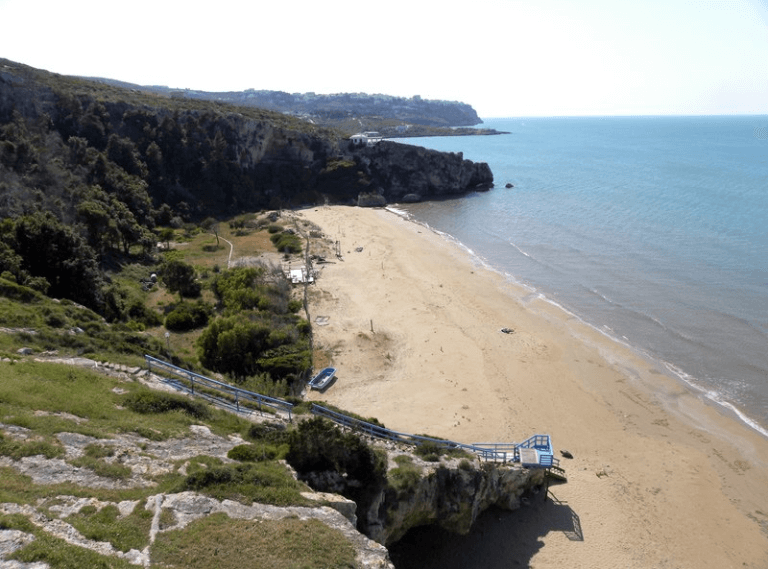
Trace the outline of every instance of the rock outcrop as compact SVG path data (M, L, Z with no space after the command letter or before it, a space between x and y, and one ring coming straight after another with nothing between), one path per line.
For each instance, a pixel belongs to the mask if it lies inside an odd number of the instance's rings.
M391 487L385 488L367 512L357 512L366 529L365 534L379 543L389 545L399 540L412 528L424 525L436 525L454 533L467 534L479 515L492 506L510 510L518 509L521 496L527 492L536 491L544 484L544 471L494 463L452 459L435 463L418 461L413 464L422 469L419 480L406 488L398 490Z
M354 156L357 164L370 181L370 192L374 191L379 194L388 202L406 201L411 202L426 199L453 197L475 191L484 191L493 187L493 175L487 163L477 163L464 159L463 153L445 153L417 146L386 141L357 151Z
M393 569L386 547L395 543L414 527L434 524L456 533L467 533L481 513L492 506L510 510L518 508L525 493L538 491L545 482L545 470L481 461L468 455L457 458L443 456L430 461L422 460L408 448L396 443L369 440L386 453L388 468L386 479L380 488L370 488L373 497L362 511L353 501L336 494L324 492L305 492L301 495L318 506L275 506L216 499L197 492L153 493L145 499L112 503L90 498L60 495L50 504L26 505L13 502L0 503L0 515L21 515L43 531L77 546L90 549L103 555L123 558L133 564L151 567L150 551L158 532L180 529L203 516L222 513L233 519L270 520L286 519L317 520L340 532L355 547L357 567ZM175 472L185 474L191 460L200 456L213 457L223 463L233 463L227 452L244 442L239 435L219 436L203 425L192 425L187 436L158 442L131 433L102 438L69 432L58 432L56 437L64 449L64 457L27 456L17 459L0 455L0 466L27 476L34 485L76 484L83 488L118 489L154 487L158 478ZM119 551L109 543L85 538L66 520L86 508L99 510L107 506L116 507L126 517L138 507L153 513L148 546L142 550ZM139 381L156 389L173 390L146 370L114 364L105 365L83 358L48 358L42 361L58 362L95 369L124 381ZM104 476L76 463L93 444L110 447L113 452L103 461L127 468L130 475L117 479ZM0 566L7 556L35 538L32 534L0 527ZM340 491L351 481L339 477L338 472L328 471L302 477L314 487ZM21 426L0 423L0 435L6 440L22 442L35 440L35 432ZM171 523L160 524L161 518L175 520ZM88 421L68 415L67 420ZM284 463L294 476L298 477L291 467Z
M340 496L307 492L302 496L317 503L317 507L282 507L255 503L248 505L230 500L220 500L195 492L185 492L151 495L146 500L113 503L67 495L56 495L55 504L47 508L0 502L0 515L21 515L49 535L62 539L73 545L89 549L102 555L122 558L136 565L152 567L149 546L142 550L118 551L111 543L85 538L66 519L86 508L118 507L121 516L126 516L139 507L154 513L149 539L151 545L159 532L182 529L195 519L222 512L232 519L273 520L296 518L303 520L315 519L340 532L355 549L357 566L362 568L393 569L386 548L356 530L355 503ZM131 469L132 475L121 482L100 476L89 469L75 466L63 459L49 459L41 455L26 457L16 460L0 455L0 467L13 469L28 476L35 485L75 484L84 488L136 488L156 485L153 478L179 469L178 463L201 455L212 456L228 463L227 451L243 441L237 437L219 437L202 425L191 428L190 437L157 442L130 435L101 439L74 433L59 433L58 438L65 448L67 460L81 456L85 447L94 443L110 445L116 449L114 461ZM4 567L5 557L34 539L32 534L0 527L0 567ZM0 433L3 437L22 441L35 435L27 429L11 425L0 424ZM174 520L173 524L158 527L161 516Z

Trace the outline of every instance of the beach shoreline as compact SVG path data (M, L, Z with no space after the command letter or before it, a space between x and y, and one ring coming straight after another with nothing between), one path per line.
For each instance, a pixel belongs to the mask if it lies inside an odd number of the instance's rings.
M327 258L309 295L310 316L324 325L313 325L316 347L337 370L338 381L323 393L313 392L307 397L381 420L387 427L406 432L429 434L463 442L520 441L535 433L551 434L556 447L571 450L574 460L563 460L570 482L551 488L551 499L571 510L580 524L581 540L573 540L573 530L555 525L536 534L537 545L523 561L534 567L595 567L612 565L630 567L768 567L768 440L648 360L561 308L479 262L464 248L424 226L386 210L333 206L307 209L291 214L320 228L325 238L312 240L311 253ZM517 519L545 514L547 506L538 502Z

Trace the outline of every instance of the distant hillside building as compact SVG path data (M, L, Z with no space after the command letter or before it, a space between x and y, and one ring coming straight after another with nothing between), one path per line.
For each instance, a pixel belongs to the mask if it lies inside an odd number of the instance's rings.
M370 131L369 132L359 133L355 134L350 138L355 145L361 145L370 146L376 144L382 140L382 136L378 132Z

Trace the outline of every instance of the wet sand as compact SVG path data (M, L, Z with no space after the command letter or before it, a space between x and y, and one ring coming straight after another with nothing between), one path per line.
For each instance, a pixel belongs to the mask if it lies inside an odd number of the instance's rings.
M462 248L422 226L384 210L334 206L305 210L292 214L321 228L325 237L312 239L312 252L327 257L316 283L310 287L310 306L316 345L337 369L337 381L324 393L311 392L309 398L381 420L387 427L405 432L424 433L464 442L520 441L535 433L551 434L556 449L568 449L575 458L561 460L570 481L550 488L549 501L534 495L527 506L511 514L490 512L464 541L423 533L420 547L429 552L420 566L478 568L527 566L539 568L676 567L768 567L768 440L667 375L662 370L568 313L480 265ZM339 241L342 259L336 259L334 242Z

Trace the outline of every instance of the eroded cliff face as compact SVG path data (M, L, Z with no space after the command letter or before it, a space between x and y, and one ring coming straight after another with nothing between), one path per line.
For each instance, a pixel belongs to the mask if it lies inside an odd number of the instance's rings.
M544 471L539 469L528 469L493 463L453 459L435 463L416 461L413 465L422 470L418 480L399 489L390 486L382 490L379 497L366 512L358 512L358 526L372 539L387 546L399 540L412 528L424 525L437 525L451 532L464 534L468 532L481 513L492 506L510 510L518 509L521 496L527 492L539 489L544 483Z
M356 161L371 181L369 190L382 196L386 202L418 201L433 198L442 198L461 195L473 191L482 191L490 189L493 185L493 175L487 163L477 163L464 159L462 153L450 153L440 152L412 145L383 141L378 144L361 150L355 154Z

